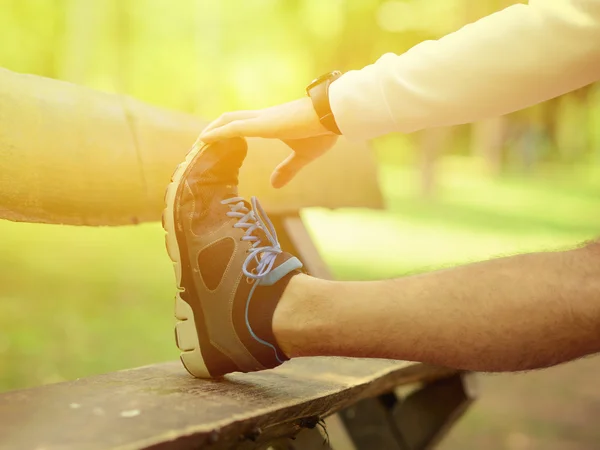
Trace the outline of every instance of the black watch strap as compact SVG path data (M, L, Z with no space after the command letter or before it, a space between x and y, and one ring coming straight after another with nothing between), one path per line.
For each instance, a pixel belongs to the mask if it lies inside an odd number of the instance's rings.
M330 106L329 95L329 88L331 84L343 74L339 71L335 71L324 75L314 80L306 89L307 95L311 98L315 111L317 114L322 125L328 130L336 134L340 135L342 134L336 122Z

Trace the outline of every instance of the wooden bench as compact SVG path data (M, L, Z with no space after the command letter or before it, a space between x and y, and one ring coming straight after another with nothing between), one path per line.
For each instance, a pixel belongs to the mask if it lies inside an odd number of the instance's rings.
M400 361L335 358L300 358L273 370L250 374L233 374L218 382L191 378L177 361L46 386L0 394L0 449L137 449L324 448L322 436L315 431L324 418L335 445L346 440L357 449L414 450L432 447L474 397L464 374L448 369ZM159 109L133 99L44 78L17 74L0 69L0 160L4 169L0 182L0 218L21 221L96 226L114 226L161 220L164 190L176 165L182 160L206 122L187 114ZM282 246L300 256L311 275L331 279L331 272L320 257L300 216L303 207L346 207L381 208L383 203L378 186L375 162L365 145L341 140L331 152L307 168L285 190L270 189L269 173L290 151L278 141L253 139L240 178L241 194L258 196L277 228ZM397 387L418 386L409 395L398 395Z
M300 431L317 429L319 421L339 411L342 422L357 449L408 450L430 448L471 401L472 395L462 377L451 370L406 362L341 358L300 358L288 362L276 369L252 374L233 374L220 381L197 380L189 376L178 362L166 363L24 390L0 394L0 448L13 450L94 449L198 449L269 448L314 449L323 448L325 439L313 433ZM417 383L428 383L404 398L394 395L394 388Z

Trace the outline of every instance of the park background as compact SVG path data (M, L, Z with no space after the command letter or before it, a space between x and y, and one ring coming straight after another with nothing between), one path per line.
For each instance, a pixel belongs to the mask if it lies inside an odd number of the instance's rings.
M300 97L307 82L325 71L362 68L387 52L401 53L423 40L436 38L514 2L499 0L151 0L0 0L0 67L77 83L100 90L127 94L157 106L189 112L209 121L226 110L264 107ZM600 234L600 86L595 85L518 113L475 124L382 138L372 142L387 207L384 211L311 209L304 214L319 248L339 279L368 279L399 276L497 256L529 251L566 248ZM174 279L159 223L113 228L83 228L0 221L0 391L44 384L177 358L178 352L172 340ZM481 398L440 447L444 449L600 449L600 428L596 425L600 412L600 358L589 358L539 373L480 376Z

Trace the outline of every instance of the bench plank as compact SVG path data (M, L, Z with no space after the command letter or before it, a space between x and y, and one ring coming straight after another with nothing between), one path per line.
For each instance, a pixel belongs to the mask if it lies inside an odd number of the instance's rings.
M198 448L210 444L211 449L237 448L246 441L250 446L255 439L266 442L272 438L294 434L304 427L314 427L317 420L340 410L361 399L379 395L397 386L452 375L452 370L415 363L386 360L318 357L294 359L273 370L249 374L232 374L220 380L197 380L188 375L178 362L165 363L29 389L0 394L0 449L79 449Z

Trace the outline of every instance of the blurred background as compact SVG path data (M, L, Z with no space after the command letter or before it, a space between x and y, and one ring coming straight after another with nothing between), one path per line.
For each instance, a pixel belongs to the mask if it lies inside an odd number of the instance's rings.
M326 71L362 68L386 52L401 53L423 40L436 38L514 2L501 0L177 0L0 0L0 67L73 82L104 91L125 93L152 104L191 113L209 120L227 110L257 108L298 98L309 80ZM352 210L309 210L304 215L321 252L339 279L368 279L399 276L491 257L528 251L565 248L600 234L600 86L593 85L521 112L475 124L406 135L391 135L373 142L387 208L382 211ZM115 228L89 228L0 222L0 391L44 384L177 358L179 354L172 340L174 279L159 223ZM600 449L600 405L600 358L590 358L540 372L515 375L481 376L482 397L441 446L445 449Z

